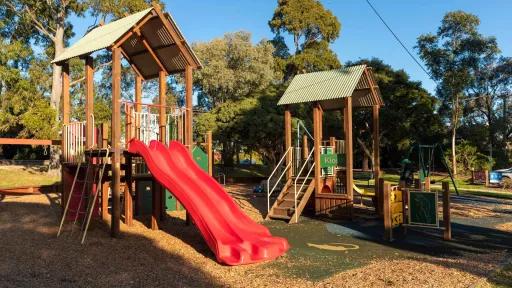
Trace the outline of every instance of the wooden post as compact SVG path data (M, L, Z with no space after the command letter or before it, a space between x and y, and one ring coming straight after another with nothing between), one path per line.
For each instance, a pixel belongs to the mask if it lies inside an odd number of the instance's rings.
M70 114L70 107L69 74L69 63L65 61L62 65L62 95L63 99L62 104L62 120L63 128L62 126L61 146L61 150L64 157L64 161L67 161L67 139L65 131L65 125L69 124ZM61 197L61 206L64 210L64 205L67 201L67 185L64 185L64 168L62 165L61 174L61 181L62 185L61 190L62 190Z
M321 179L320 156L320 149L321 143L320 128L321 124L320 117L320 104L315 102L313 109L313 122L314 152L314 165L315 180L314 178L315 184L315 195L321 192L322 187L321 186ZM320 207L317 207L317 201L315 201L315 211L320 211Z
M108 182L103 180L101 189L101 211L102 219L107 222L109 213L108 212L108 204L109 188L110 186ZM101 143L101 148L107 148L108 146L108 127L107 123L102 123L101 126L101 135L102 139L101 140L100 138L98 143Z
M489 182L489 172L488 170L484 170L485 176L485 187L489 187L490 183Z
M213 166L214 162L213 157L213 146L212 135L212 131L208 131L206 135L206 146L208 158L208 174L211 176L213 176Z
M167 74L166 72L161 70L159 73L159 124L160 128L159 130L160 136L159 138L160 142L164 143L165 145L166 141L166 99L167 81L166 83Z
M285 145L284 149L286 154L286 165L290 165L293 161L292 157L293 153L287 153L288 149L292 146L292 135L291 114L289 105L286 105L284 114L285 138ZM287 171L286 175L286 179L288 180L292 178L293 171L293 164L292 167Z
M141 76L137 75L135 79L135 112L140 113L141 111L142 105L142 83L143 79ZM134 121L136 123L133 123L134 127L133 132L134 130L134 136L135 138L140 140L140 119L135 118Z
M425 177L425 181L423 185L425 186L423 186L425 190L425 191L429 192L431 191L430 184L430 177L428 176L429 177Z
M185 70L185 105L186 109L185 114L185 124L184 122L185 130L185 145L189 150L192 154L193 146L193 107L192 103L193 91L193 69L191 65L186 65ZM189 225L190 223L190 216L187 210L186 215L186 224Z
M121 173L120 169L121 155L121 145L120 141L121 131L121 113L120 109L121 93L121 53L120 48L113 48L112 52L112 119L111 123L112 131L111 135L112 135L111 143L113 152L112 167L112 206L111 229L111 237L118 237L120 234L120 220L121 216L120 197L120 181Z
M193 145L193 126L192 128L193 122L193 115L192 96L193 98L192 92L193 70L191 65L187 65L185 69L185 105L186 109L185 114L185 144L192 153Z
M85 135L86 137L86 149L93 147L97 143L93 143L94 133L94 87L93 88L94 80L94 74L93 59L90 55L85 58L85 97L86 101L85 106L85 112L86 116L85 119L86 123L85 127L86 131Z
M383 187L383 200L384 206L383 204L384 226L384 239L387 241L392 241L393 239L392 231L391 214L391 205L390 200L391 184L389 183L384 183L382 189Z
M132 193L131 193L133 188L132 173L132 157L130 156L125 156L126 165L125 176L126 181L124 189L124 197L125 199L124 204L125 220L125 224L129 226L132 226L133 222L133 204Z
M381 201L377 203L376 211L378 215L382 218L384 217L384 213L383 209L384 205L383 191L384 184L385 182L383 178L379 178L378 181L378 190L383 192L381 194L382 196Z
M309 152L308 142L307 135L303 135L302 140L302 152L303 150L302 156L305 161L308 158Z
M352 97L346 97L344 103L344 124L345 130L344 132L345 136L345 152L346 168L346 183L347 195L352 202L353 200L353 149L352 126Z
M442 182L443 198L443 213L444 235L444 240L451 240L451 223L450 202L450 193L449 182L444 181L446 182Z
M380 106L375 104L372 108L372 115L373 123L372 127L373 131L373 154L374 162L373 166L374 178L374 184L375 194L377 199L377 203L381 206L382 199L382 195L378 188L379 188L378 182L380 177L380 120L379 118Z

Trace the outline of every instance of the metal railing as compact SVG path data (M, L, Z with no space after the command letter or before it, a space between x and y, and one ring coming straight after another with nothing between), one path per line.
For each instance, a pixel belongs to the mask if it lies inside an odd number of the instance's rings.
M297 197L298 195L302 190L309 176L313 170L315 164L314 161L311 161L313 157L314 153L314 149L312 149L309 154L307 158L298 172L294 181L294 206L295 222L298 222L297 203ZM298 190L297 188L297 184L298 185L297 181L300 179L300 175L301 175L303 171L309 164L310 167L308 171L308 172L304 178L304 180L301 184L301 185Z
M287 157L290 157L290 159L293 159L293 147L289 147L280 160L272 172L267 180L267 214L270 213L270 197L279 183L283 177L291 167L293 162L294 161L290 161L286 166L281 173L276 174L283 162ZM270 189L272 177L275 175L279 176L277 180L273 186L272 189Z

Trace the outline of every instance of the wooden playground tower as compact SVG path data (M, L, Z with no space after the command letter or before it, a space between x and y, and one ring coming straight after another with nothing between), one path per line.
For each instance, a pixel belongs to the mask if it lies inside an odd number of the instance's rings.
M268 181L268 217L288 220L291 224L297 222L300 215L307 205L311 204L316 215L334 215L347 212L352 216L354 179L352 122L353 108L371 108L373 119L373 152L374 162L373 171L375 182L375 198L377 198L377 212L382 206L382 197L378 188L380 171L379 140L379 111L383 102L371 68L364 65L358 65L335 70L296 75L278 103L285 107L284 125L285 129L285 154L271 176ZM308 145L308 137L304 135L302 141L297 140L297 148L292 147L292 105L312 104L313 132L309 140L313 141L313 145ZM338 140L333 137L323 140L323 114L328 111L340 111L343 116L343 140ZM326 168L321 159L326 152L337 155L329 159L341 159L339 163ZM270 197L281 180L284 184L274 204L270 206Z
M108 192L110 187L112 197L111 222L111 236L116 237L120 234L121 206L121 187L124 183L124 222L131 226L133 216L132 183L132 157L124 151L130 139L135 138L147 141L155 139L164 143L174 139L181 141L192 151L193 146L192 113L192 80L193 70L201 68L201 64L186 41L170 14L164 12L155 3L151 8L125 17L111 23L94 28L52 62L62 66L62 119L63 183L62 203L66 203L71 184L69 175L76 172L77 163L84 154L90 158L91 163L109 161L102 183L93 185L101 185L100 194L101 214L105 221L108 217ZM94 71L92 53L107 48L112 54L112 114L111 125L101 125L101 129L94 125ZM86 120L82 122L73 122L70 118L70 84L69 59L79 57L85 61L85 110ZM184 72L185 88L185 107L180 109L166 105L167 76ZM122 57L129 63L135 75L135 101L129 102L121 100L121 63ZM159 83L158 104L142 104L142 87L143 81L157 78ZM154 189L153 194L153 211L151 219L151 228L157 229L162 210L162 189ZM179 137L171 137L168 123L170 118L176 120ZM158 114L150 120L143 110L158 110ZM157 132L152 135L148 134L148 128L152 125L157 125ZM122 132L123 123L125 125L124 136Z

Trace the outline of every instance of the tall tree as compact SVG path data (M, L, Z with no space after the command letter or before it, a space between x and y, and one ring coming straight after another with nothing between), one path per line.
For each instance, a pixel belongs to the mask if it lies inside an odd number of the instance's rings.
M339 68L340 64L334 52L330 51L329 44L336 40L339 36L341 25L337 18L331 11L327 9L317 0L278 0L278 5L269 24L272 32L276 34L275 40L280 40L272 42L278 51L282 51L283 39L281 35L285 33L292 35L295 50L293 56L289 57L286 54L277 56L288 60L285 70L285 78L289 78L298 73L302 73Z
M506 155L504 152L508 138L505 131L508 129L506 113L507 109L507 101L511 94L512 74L512 59L507 57L499 57L497 54L499 50L495 49L480 59L474 74L474 80L468 89L468 94L471 98L467 111L475 117L470 117L475 123L487 127L487 145L489 152L489 157L493 158L495 149L499 151L502 156ZM497 164L506 164L506 157L499 157Z
M446 13L436 34L424 34L419 36L417 40L417 48L421 57L428 68L433 79L437 81L437 96L442 100L440 112L447 116L451 134L451 158L454 174L457 174L456 155L456 141L457 129L460 124L467 94L465 92L472 83L478 60L496 47L495 38L482 36L478 31L480 21L478 17L472 14L460 11Z
M34 44L42 46L51 56L56 57L60 55L64 50L67 39L73 35L72 26L68 19L70 15L75 14L79 16L83 15L87 7L82 1L74 0L70 0L66 1L62 0L41 1L33 0L0 0L0 14L6 21L4 26L0 28L0 33L7 38L22 41L26 44ZM58 110L60 104L61 90L61 67L53 63L52 68L52 80L50 101L51 105L54 109Z
M194 73L194 84L199 93L199 105L209 109L213 108L229 100L238 100L247 97L251 92L265 88L275 78L273 54L274 49L268 41L261 41L255 45L251 43L251 34L247 32L226 33L222 38L218 38L206 43L194 43L193 48L195 52L204 64L204 68Z

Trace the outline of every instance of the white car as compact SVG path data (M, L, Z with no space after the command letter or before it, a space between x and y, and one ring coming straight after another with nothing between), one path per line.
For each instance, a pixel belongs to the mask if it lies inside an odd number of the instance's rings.
M498 172L502 174L502 177L506 177L510 179L512 179L512 168L508 168L504 169L495 170L492 172Z

